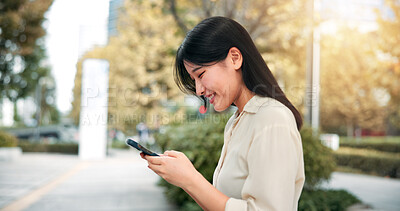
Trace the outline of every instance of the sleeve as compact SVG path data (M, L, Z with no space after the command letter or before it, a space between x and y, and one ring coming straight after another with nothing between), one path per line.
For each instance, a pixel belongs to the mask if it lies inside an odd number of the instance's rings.
M242 211L246 210L251 211L259 210L282 211L297 210L298 197L295 190L296 176L298 171L299 157L299 153L301 153L301 139L299 134L292 130L287 126L270 126L257 133L250 147L247 155L248 163L248 169L249 173L244 183L243 188L241 193L242 199L231 198L227 201L225 211Z

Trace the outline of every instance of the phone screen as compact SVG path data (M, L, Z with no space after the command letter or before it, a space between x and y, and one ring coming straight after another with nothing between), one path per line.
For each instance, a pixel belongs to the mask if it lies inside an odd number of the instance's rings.
M126 141L127 145L131 146L135 148L140 151L142 151L145 155L154 156L159 156L159 155L149 150L138 143L132 139L130 138L129 137Z

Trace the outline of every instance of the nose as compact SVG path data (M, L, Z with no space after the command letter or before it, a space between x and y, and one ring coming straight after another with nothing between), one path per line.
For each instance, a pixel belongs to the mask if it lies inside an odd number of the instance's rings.
M196 93L199 97L200 96L205 94L205 87L200 83L202 82L197 81L195 82L196 86Z

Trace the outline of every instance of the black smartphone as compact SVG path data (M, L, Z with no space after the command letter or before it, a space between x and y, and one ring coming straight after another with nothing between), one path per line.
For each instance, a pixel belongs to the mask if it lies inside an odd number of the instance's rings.
M147 149L132 139L130 138L129 137L126 141L126 144L135 148L140 151L142 151L145 155L154 156L159 156L159 155Z

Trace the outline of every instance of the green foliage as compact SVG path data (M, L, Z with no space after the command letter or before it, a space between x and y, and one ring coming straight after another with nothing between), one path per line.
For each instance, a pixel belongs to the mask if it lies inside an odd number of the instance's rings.
M0 147L16 147L18 143L18 139L14 136L3 131L0 131Z
M23 152L40 152L55 153L74 154L78 154L78 144L74 143L57 143L53 144L39 143L21 142L17 145L22 149Z
M171 70L176 50L183 38L177 34L177 29L174 25L173 17L165 13L164 1L124 1L124 5L118 14L118 35L110 37L107 46L95 48L81 57L77 64L77 73L75 78L74 95L72 106L71 116L78 124L81 105L81 91L82 65L87 58L106 59L110 63L109 76L109 96L108 111L109 117L108 126L122 131L129 135L139 122L144 122L151 129L157 128L161 124L166 124L172 119L176 119L182 116L182 111L178 111L174 100L183 99L183 95L175 84Z
M400 137L398 136L377 136L359 137L360 138L354 137L350 137L342 136L344 137L340 137L340 144L355 143L396 143L400 144Z
M342 147L346 147L368 149L380 151L385 152L395 153L399 153L400 151L400 137L396 136L385 136L381 137L363 137L359 138L347 137L340 137L340 146Z
M343 137L341 140L340 149L334 153L337 163L342 168L348 168L360 171L363 173L382 176L387 176L395 178L400 178L400 137L369 137L357 139Z
M400 153L400 143L343 143L339 145L342 147L347 147L363 149L377 150L378 151L394 153Z
M400 76L400 36L400 3L396 0L385 0L385 7L389 10L377 10L377 21L379 28L377 31L377 38L374 43L378 44L378 50L390 59L381 60L381 67L379 71L385 73L385 77L379 77L379 81L385 88L387 93L390 95L387 107L387 111L388 123L394 127L400 130L400 94L399 90L400 86L399 80ZM390 17L387 11L390 11Z
M312 135L312 129L304 126L300 132L302 137L303 150L306 180L305 189L314 189L322 181L330 179L330 174L334 171L335 167L335 162L332 150L322 145L319 139Z
M123 149L129 149L129 146L123 141L112 141L111 146L112 148Z
M229 116L224 115L213 115L202 119L197 119L197 121L170 125L164 133L156 135L156 140L162 150L172 150L183 151L193 163L195 167L208 181L212 182L212 177L220 155L223 143L224 128ZM325 180L329 179L331 173L335 167L334 158L331 151L322 145L319 140L313 137L311 129L307 128L303 128L301 132L303 144L306 180L306 187L310 190L315 188L317 184ZM181 189L170 184L161 179L160 185L166 187L166 195L170 200L174 202L184 210L201 210L191 197Z
M44 15L54 0L29 1L25 0L19 0L17 1L2 1L0 8L0 74L0 97L5 97L14 102L19 98L23 98L32 93L36 86L41 72L49 72L47 67L41 67L41 60L45 57L43 45L41 38L46 34L42 24L45 19Z
M323 35L320 45L321 50L320 65L321 91L320 95L321 119L321 128L325 131L339 131L344 125L349 134L352 134L356 127L374 130L384 130L386 126L385 120L387 107L383 106L383 98L377 97L376 91L380 89L382 93L386 93L385 88L378 82L387 75L382 69L376 56L376 35L372 33L362 33L355 28L343 26L338 28L336 33ZM385 94L378 94L381 96ZM381 79L375 80L377 78Z
M349 167L354 169L358 169L365 173L374 174L382 176L388 176L394 178L400 178L400 153L386 153L372 150L362 149L346 148L342 148L335 153L336 160L338 165L343 166Z
M340 211L344 210L351 205L352 205L361 201L357 198L344 190L318 190L310 191L304 190L300 198L298 208L299 211Z

